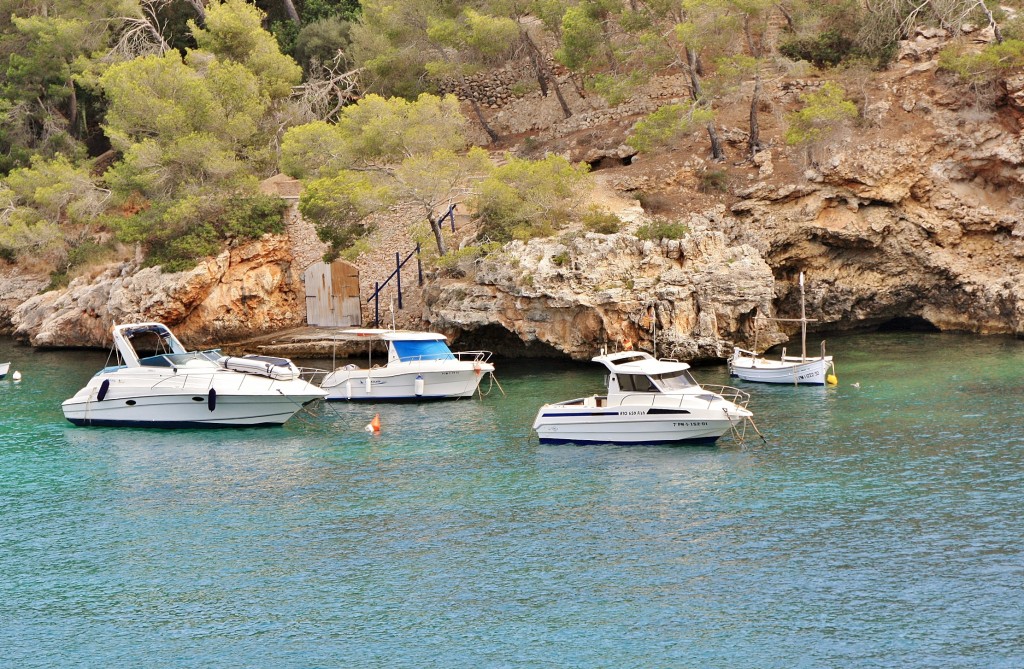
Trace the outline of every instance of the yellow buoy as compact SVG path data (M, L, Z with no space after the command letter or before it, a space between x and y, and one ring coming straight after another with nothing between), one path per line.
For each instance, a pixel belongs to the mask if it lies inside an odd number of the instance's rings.
M833 374L830 374L826 376L826 382L830 385L837 385L838 381L837 377Z

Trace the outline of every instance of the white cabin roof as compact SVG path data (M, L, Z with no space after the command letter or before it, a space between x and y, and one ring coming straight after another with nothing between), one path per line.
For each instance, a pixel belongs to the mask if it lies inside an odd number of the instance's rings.
M381 341L445 341L448 337L439 333L424 332L384 329L362 328L353 328L340 331L334 339L350 341L358 340Z
M640 351L623 351L610 354L596 356L591 360L603 364L611 371L615 373L653 375L676 373L690 368L689 364L676 361L662 360L657 359L648 353Z

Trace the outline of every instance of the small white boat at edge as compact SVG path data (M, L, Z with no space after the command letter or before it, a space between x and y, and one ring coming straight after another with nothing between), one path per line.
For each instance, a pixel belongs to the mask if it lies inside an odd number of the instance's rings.
M319 385L328 393L326 399L357 401L450 399L473 396L484 375L493 373L494 365L489 362L492 353L485 351L454 352L448 347L445 336L437 333L381 329L349 329L339 333L337 339L368 342L368 368L352 364L339 367L326 375ZM387 363L382 366L372 364L372 350L374 342L384 342L387 347Z
M787 356L784 350L778 359L769 359L747 350L736 347L729 361L730 374L745 381L766 383L787 384L826 385L830 372L834 369L832 356L809 357Z
M541 406L533 424L541 443L613 443L618 444L711 443L753 415L746 407L750 395L738 389L724 386L701 386L690 373L688 364L672 360L659 360L645 352L626 351L593 357L593 361L603 364L609 371L606 395L596 395Z
M112 426L178 428L186 427L207 428L281 425L308 403L324 397L325 392L300 378L298 369L287 359L261 356L229 357L221 355L219 350L187 351L164 324L140 323L113 326L113 341L122 364L105 368L93 376L74 396L61 404L65 419L78 426ZM141 358L134 341L136 337L154 344L155 354Z
M5 363L0 363L0 379L5 377L9 371L11 363L9 361Z
M833 358L825 354L825 343L821 342L821 356L806 356L806 337L807 323L814 320L806 318L804 286L804 275L801 271L799 278L801 305L801 317L797 319L769 318L759 317L765 320L786 321L796 321L801 323L801 356L787 356L784 348L778 359L769 359L753 351L734 347L733 353L728 362L730 375L745 381L766 383L804 385L821 385L838 383L835 377ZM755 348L757 330L755 325Z

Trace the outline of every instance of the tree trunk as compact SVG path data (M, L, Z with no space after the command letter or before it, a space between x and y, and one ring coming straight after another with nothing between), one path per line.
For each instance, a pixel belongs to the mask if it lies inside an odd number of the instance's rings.
M83 134L76 132L76 127L78 120L78 103L74 81L70 78L66 84L70 92L69 99L68 125L73 135L80 138Z
M977 4L986 16L989 22L989 24L993 29L994 38L997 44L1001 44L1003 41L1003 36L999 27L991 11L984 1L979 1Z
M205 10L205 0L185 0L197 12L197 25L201 28L205 28L206 17Z
M521 34L527 45L531 61L534 65L539 83L540 83L543 95L547 97L547 87L546 82L550 82L553 88L557 99L562 109L565 119L573 115L565 100L556 76L547 67L543 54L524 29Z
M758 106L762 88L762 84L759 72L755 74L754 87L751 99L749 114L749 133L748 144L749 154L751 158L762 149L759 137Z
M292 22L297 25L301 25L301 21L298 13L292 0L282 0L285 10L289 17Z
M441 218L431 215L428 219L433 233L434 235L438 250L440 256L444 256L447 252L443 234Z
M698 69L698 60L696 52L692 49L687 47L686 51L688 68L687 68L691 85L691 96L695 103L699 105L703 103L703 92ZM710 120L707 124L707 129L711 146L712 158L717 161L725 160L725 154L713 123Z
M572 116L572 112L567 103L563 95L559 84L554 76L552 76L552 81L556 97L562 109L564 117L567 119Z
M482 114L478 101L472 98L470 100L471 106L477 118L485 131L492 141L492 142L496 143L500 141L500 137L491 127L487 122Z
M709 121L707 125L707 129L711 146L712 154L712 158L717 161L721 161L725 160L726 156L719 137L718 136L713 123Z
M530 39L527 33L523 30L522 37L527 46L528 57L533 67L540 88L543 96L547 98L548 92L547 79L540 55L537 48Z

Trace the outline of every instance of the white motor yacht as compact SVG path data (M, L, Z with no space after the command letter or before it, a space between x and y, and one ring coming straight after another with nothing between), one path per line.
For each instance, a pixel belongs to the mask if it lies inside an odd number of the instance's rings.
M380 329L348 329L339 333L337 339L348 341L366 341L368 350L367 367L350 364L338 368L326 375L320 385L327 393L327 400L376 401L449 399L472 396L476 391L484 375L493 373L494 365L489 362L491 353L486 351L454 352L447 346L445 335L435 333ZM373 364L373 344L381 341L387 346L387 357L384 365Z
M657 359L645 352L625 351L592 358L608 368L607 395L595 395L542 406L537 414L533 427L542 443L613 443L617 444L712 443L753 414L745 408L750 395L737 389L723 386L701 386L691 375L688 364L672 360Z
M166 326L159 323L139 323L113 326L113 343L121 364L101 369L82 389L62 404L63 413L71 423L81 426L115 426L177 428L198 428L281 425L308 403L325 397L324 391L302 379L297 367L287 359L262 356L226 357L219 350L187 351ZM141 358L140 351L152 349L152 354Z

